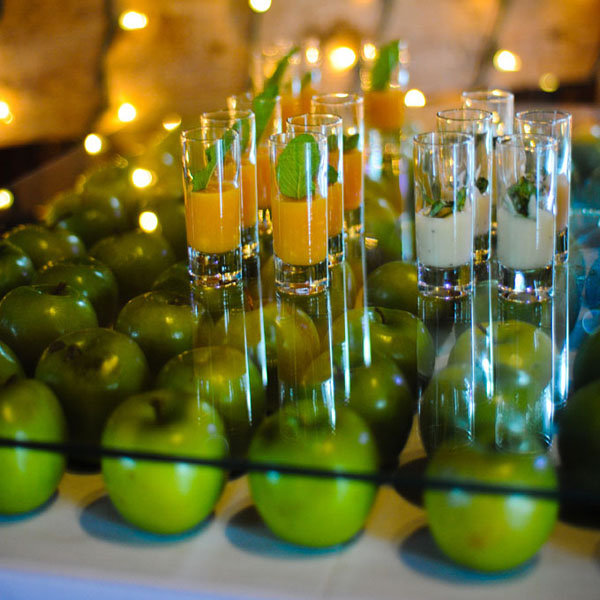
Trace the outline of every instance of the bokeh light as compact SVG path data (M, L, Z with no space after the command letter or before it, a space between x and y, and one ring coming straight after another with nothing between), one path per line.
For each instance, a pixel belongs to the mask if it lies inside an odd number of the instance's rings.
M171 131L177 128L181 123L181 117L176 114L169 114L164 117L162 123L163 128L168 131Z
M158 219L157 215L153 212L149 211L145 211L140 214L138 220L140 228L144 231L148 233L152 233L157 229L158 225Z
M412 89L407 91L405 95L404 102L405 106L410 107L424 107L426 104L426 99L425 94L420 90L416 89Z
M137 111L135 107L130 103L124 103L119 106L118 112L118 119L122 122L130 122L134 120L137 115Z
M86 135L84 142L84 147L86 152L91 155L96 155L103 151L104 144L103 139L100 135L93 133Z
M142 29L146 27L148 23L148 17L144 14L133 10L131 11L127 11L122 13L119 18L119 24L122 29L131 31L132 30L137 30Z
M557 76L554 73L548 72L541 75L539 79L539 86L542 91L550 93L556 91L559 87L560 82Z
M154 175L150 170L142 168L135 168L131 174L131 180L134 186L138 188L145 188L149 186L153 183L154 179Z
M14 195L10 190L6 189L0 189L0 210L7 210L13 205L14 201Z
M505 72L515 72L520 70L521 66L521 60L518 55L508 50L503 49L496 52L493 58L493 64L497 70Z
M271 0L249 0L249 6L254 12L261 13L268 11L272 4Z
M357 59L356 52L351 48L347 46L338 46L329 51L329 60L333 69L337 71L344 71L353 67L356 63Z

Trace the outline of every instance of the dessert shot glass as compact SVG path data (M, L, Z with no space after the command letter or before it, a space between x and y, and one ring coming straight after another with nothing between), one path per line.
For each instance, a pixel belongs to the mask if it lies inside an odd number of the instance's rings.
M473 219L472 200L474 180L474 140L472 135L460 133L431 132L414 136L414 184L416 247L419 291L425 295L452 298L460 297L471 291L473 275Z
M239 136L235 130L229 129L224 133L212 132L203 127L182 132L181 139L182 144L183 176L189 268L190 274L195 284L210 286L220 286L238 281L242 276L241 215L241 170Z
M328 265L327 138L322 134L288 132L271 136L269 141L273 197L272 202L273 243L275 278L275 285L280 292L294 294L312 294L322 292L329 284Z
M288 118L287 131L298 134L303 132L314 133L319 133L325 136L327 140L328 160L327 174L328 232L329 238L328 243L329 263L330 267L339 263L345 259L343 194L344 184L342 141L343 137L342 120L340 116L321 114L304 114Z
M497 139L496 156L499 194L497 212L498 221L497 240L497 254L499 291L505 299L525 302L540 302L550 298L553 284L553 271L555 250L557 145L555 140L547 136L515 134Z
M343 151L344 208L345 225L347 233L350 237L362 234L364 226L364 114L363 97L357 94L341 93L334 93L312 96L311 112L315 113L336 115L342 118L343 130L343 139L342 143Z
M530 110L517 113L515 117L516 133L525 134L537 134L550 136L557 141L557 173L556 222L556 261L561 263L566 261L568 257L568 230L570 206L571 156L571 143L572 115L568 112L556 110Z

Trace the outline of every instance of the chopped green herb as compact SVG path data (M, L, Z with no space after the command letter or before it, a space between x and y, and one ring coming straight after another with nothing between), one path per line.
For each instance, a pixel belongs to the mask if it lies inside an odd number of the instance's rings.
M484 194L487 191L489 183L486 177L480 176L476 181L476 186L480 193L480 194Z
M279 60L273 73L265 82L264 89L260 95L272 98L276 97L279 93L279 88L287 67L292 56L297 53L300 49L298 46L294 46L286 55Z
M466 201L466 189L467 188L463 187L457 192L456 201L456 211L460 211L464 210L464 208Z
M331 165L328 165L327 176L328 185L331 185L337 183L339 179L339 175L337 170Z
M280 154L276 167L276 178L279 189L282 194L291 198L299 199L307 196L308 191L312 192L314 188L314 179L318 170L320 155L317 143L314 137L309 134L300 134L290 141Z
M393 40L380 48L374 65L371 71L371 79L370 86L372 90L379 91L386 89L390 83L391 77L393 72L399 63L398 40Z
M209 146L205 152L206 160L205 166L191 175L192 179L192 190L195 192L204 190L207 187L211 177L217 165L218 153L217 149L220 144L223 161L231 146L234 136L233 129L228 129L219 140L215 141L213 145Z
M437 178L431 185L431 196L424 192L423 197L424 203L430 208L425 214L430 217L444 218L455 212L463 211L465 207L467 190L465 186L458 190L456 197L456 203L452 201L444 201L441 197L441 186Z
M328 150L329 152L333 152L338 150L338 136L333 133L327 136L327 142Z
M536 193L536 187L533 181L524 176L522 176L519 181L508 188L507 193L517 214L527 217L529 213L529 203L531 196Z
M343 151L348 152L357 148L359 141L360 137L359 132L351 135L343 135Z

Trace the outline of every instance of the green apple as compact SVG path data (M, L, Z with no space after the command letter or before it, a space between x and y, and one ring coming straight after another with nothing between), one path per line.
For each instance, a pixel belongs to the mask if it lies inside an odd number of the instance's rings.
M402 237L397 215L390 204L386 199L379 197L366 200L364 205L365 241L367 261L370 271L374 268L390 261L400 260L402 256Z
M48 262L82 256L86 254L85 247L80 239L72 233L61 229L51 229L35 224L23 224L15 227L4 234L4 238L23 250L31 260L35 268L39 268Z
M125 454L120 458L106 457L102 459L102 475L111 501L123 518L140 529L163 535L179 534L196 526L209 516L220 496L226 480L225 471L214 467L175 460L164 462L129 458ZM209 460L221 460L227 456L227 446L222 419L209 404L197 400L196 396L168 390L155 390L126 398L113 412L107 422L102 435L102 447L114 449Z
M424 495L425 507L431 532L439 548L451 559L461 565L474 569L491 572L513 569L531 559L546 541L554 528L558 513L557 499L517 493L494 493L474 492L461 487L461 483L495 486L506 486L536 491L556 492L558 487L555 469L547 455L536 453L518 454L485 450L475 447L464 447L456 450L442 449L433 457L426 470L426 477L450 484L448 490L426 487Z
M66 442L66 426L64 416L59 403L52 391L42 382L31 379L15 379L0 386L0 437L30 442L61 443ZM41 506L54 494L65 470L65 458L62 453L14 447L0 447L0 514L16 514L28 512Z
M107 266L90 256L61 261L46 263L39 271L34 278L34 284L52 284L57 285L63 282L80 292L93 306L100 326L111 326L116 316L118 299L118 289L117 282L112 272Z
M150 290L155 279L168 267L175 262L173 252L166 240L158 233L149 234L140 230L136 230L105 238L94 245L89 253L108 266L114 274L118 283L121 305L134 297Z
M328 547L347 542L361 530L374 502L377 488L374 483L343 478L343 472L375 473L378 465L377 449L368 425L350 408L343 406L335 407L335 426L332 426L332 415L324 405L305 401L286 405L265 420L254 436L248 455L251 462L273 464L274 468L265 472L251 471L249 477L251 495L257 509L265 523L274 534L285 541L309 547ZM326 478L278 472L275 465L289 467L327 469L341 474Z
M367 302L371 306L391 308L404 310L418 316L418 281L417 268L415 264L399 261L392 261L381 265L370 274L367 279Z
M189 295L191 292L191 280L189 272L188 261L181 260L173 264L160 273L153 283L152 290L165 290L175 292L181 295Z
M329 272L330 278L330 288L331 318L334 320L350 308L354 307L357 295L356 280L352 269L346 260L336 265L330 266Z
M97 326L97 318L91 303L77 291L64 283L56 285L45 284L21 286L10 291L0 302L0 339L6 342L14 351L28 373L32 373L39 358L43 351L51 342L67 332Z
M249 360L244 352L230 346L207 346L192 349L169 360L160 371L157 380L157 387L194 395L215 407L224 421L232 455L236 457L245 456L252 434L265 415L265 392L261 375L256 366Z
M0 342L0 385L2 385L14 376L21 378L25 376L23 368L18 358L8 345L1 341Z
M145 356L137 344L126 335L112 330L97 327L71 332L57 339L46 348L40 359L35 372L36 379L45 382L56 394L64 410L68 425L70 439L76 443L99 444L102 430L109 415L122 400L145 389L149 379L149 372Z
M0 243L0 299L9 291L19 286L30 284L35 273L35 269L31 260L23 250L19 247L4 238Z
M190 304L189 296L183 296L176 293L163 291L151 291L131 299L121 310L115 324L115 330L122 332L136 341L146 356L150 368L153 373L157 373L164 364L171 358L201 343L198 333L198 320Z

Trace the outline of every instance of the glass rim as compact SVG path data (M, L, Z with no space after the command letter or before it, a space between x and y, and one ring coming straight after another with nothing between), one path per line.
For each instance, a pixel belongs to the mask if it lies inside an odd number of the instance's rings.
M200 116L201 124L204 119L210 123L230 123L231 121L235 121L248 119L253 120L255 116L254 112L249 109L243 109L239 108L231 109L226 108L213 111L202 112Z
M463 122L465 123L475 121L480 121L493 123L493 112L473 107L465 107L463 108L456 108L440 110L436 113L436 117L448 121ZM471 117L467 116L471 113Z
M312 96L312 103L320 105L350 106L358 104L362 105L364 101L363 95L355 93L343 92L335 92L337 93L317 94Z
M533 148L547 149L552 148L557 152L558 146L558 141L552 136L541 134L521 134L515 133L497 137L496 140L496 144L503 147L522 148L526 147ZM525 140L530 140L536 142L534 146L529 146L524 143Z
M340 116L328 113L305 113L303 114L290 116L286 119L286 123L293 126L298 125L303 125L307 127L324 127L342 125L343 121ZM308 120L306 118L324 121L321 123L307 124L303 122L295 122L296 119L301 119Z
M467 90L461 92L462 99L470 99L495 103L499 103L505 101L514 101L514 94L509 91L495 88L496 89Z
M515 115L515 120L539 124L550 125L560 123L570 123L572 120L572 113L557 109L550 109L544 108L542 109L531 109L517 112Z
M319 144L323 143L326 147L327 141L327 137L325 134L317 132L296 132L287 131L271 134L268 139L270 145L274 145L280 147L287 145L292 140L302 133L306 133L314 137L318 145Z
M182 141L205 143L213 143L221 141L223 139L222 134L217 132L209 126L201 126L203 125L182 131L180 135ZM238 132L232 129L233 139L235 145L239 145L239 136Z
M449 132L431 131L415 135L412 137L415 146L428 147L435 148L433 147L465 146L474 145L474 137L472 134L461 132Z

